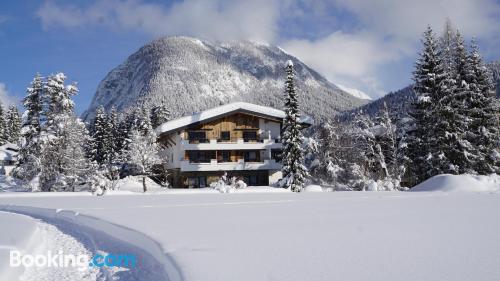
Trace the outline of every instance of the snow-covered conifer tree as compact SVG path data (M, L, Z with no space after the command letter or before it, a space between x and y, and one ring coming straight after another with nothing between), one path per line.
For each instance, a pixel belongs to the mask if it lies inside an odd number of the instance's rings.
M115 137L117 148L118 153L119 151L120 158L120 162L124 162L122 158L120 157L123 155L123 151L125 150L128 145L128 137L130 132L132 128L129 115L122 114L120 118L119 119Z
M442 35L439 41L438 47L442 57L443 67L448 70L453 70L454 66L455 54L454 55L455 48L456 38L456 31L450 19L446 18L445 24Z
M115 164L119 162L121 150L120 134L121 136L120 127L120 123L116 107L113 106L110 111L108 115L108 120L110 135L110 139L111 147L109 155L109 163Z
M6 116L7 115L4 108L2 104L0 102L0 145L2 145L8 142L8 128Z
M411 161L408 172L410 173L409 180L411 185L418 183L438 173L436 163L438 167L444 156L439 150L441 144L433 142L435 129L436 120L434 115L434 107L439 101L441 97L441 90L444 73L443 67L438 50L435 37L431 28L429 26L424 34L423 44L424 48L419 57L416 63L414 74L414 90L417 96L416 100L412 105L410 114L414 121L414 126L408 131L409 135L408 140L408 156Z
M104 107L100 106L97 110L92 126L91 149L92 158L98 165L103 175L107 177L108 179L113 181L119 178L119 166L121 162L121 137L118 116L115 106L111 108L110 114L106 114Z
M79 185L87 182L89 178L91 178L94 172L94 168L86 154L85 148L90 137L84 123L79 119L74 116L70 116L65 122L56 143L61 144L56 147L53 146L49 148L49 151L53 151L58 158L60 167L59 174L52 187L53 190L62 191L76 191Z
M118 114L116 108L112 107L107 119L108 134L108 141L109 143L107 155L107 166L106 164L108 178L113 181L119 179L119 166L122 161L121 156L122 148L122 144L120 128L120 124L118 118Z
M109 152L110 144L110 134L108 124L108 119L105 111L103 106L100 106L97 110L92 126L92 150L93 160L97 162L100 166L107 162Z
M447 161L442 161L439 172L455 174L464 173L474 173L471 163L475 161L475 154L474 149L466 139L466 136L470 122L467 116L469 109L467 98L470 94L470 90L467 75L470 67L467 58L467 54L463 38L458 30L455 35L453 57L453 67L445 72L442 89L442 95L434 114L436 121L436 126L439 130L437 136L434 141L441 145L444 157Z
M148 134L150 130L151 130L155 129L152 127L151 119L150 110L143 104L138 110L136 114L137 121L136 122L136 128L144 134Z
M154 106L151 110L151 122L154 129L155 129L160 125L170 120L170 113L169 109L167 105L163 100L160 105Z
M7 141L13 143L18 143L20 135L21 125L21 118L18 110L16 106L12 105L11 105L8 110L6 118L7 122Z
M286 74L287 76L285 84L285 118L283 124L283 136L282 134L283 151L282 164L283 162L282 173L283 173L282 186L286 188L291 188L292 191L299 192L302 190L307 172L306 168L303 164L304 154L302 147L303 136L301 131L302 127L299 118L300 117L298 99L294 83L293 63L289 60L286 65Z
M22 103L25 109L22 122L20 148L18 156L18 163L12 174L18 178L28 182L35 178L40 173L41 147L41 141L40 137L41 129L41 115L43 107L43 81L41 75L37 73L27 90L27 94Z
M65 86L66 77L62 72L49 77L44 89L46 100L48 104L45 115L47 119L42 128L42 154L41 161L40 186L42 191L50 191L65 190L72 185L67 180L64 166L66 154L64 148L74 145L70 143L71 139L66 136L70 130L69 127L74 125L73 119L75 118L73 113L74 103L71 98L78 90L75 85L71 85Z
M476 149L477 157L473 164L473 168L478 174L500 173L500 105L499 101L495 96L494 85L491 78L491 75L484 64L475 40L472 40L470 53L468 57L469 67L468 78L470 94L467 98L468 105L467 117L471 120L469 125L467 139Z

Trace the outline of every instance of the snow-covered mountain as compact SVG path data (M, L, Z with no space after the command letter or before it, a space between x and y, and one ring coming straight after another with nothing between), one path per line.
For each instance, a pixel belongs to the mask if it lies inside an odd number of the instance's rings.
M102 105L108 110L114 105L120 110L124 111L142 102L149 106L163 100L170 104L173 117L176 117L234 101L242 101L280 108L283 102L284 72L285 61L291 59L294 63L298 91L302 100L302 109L308 114L317 119L329 117L341 111L354 108L368 102L355 97L342 90L296 58L286 53L278 47L248 42L218 43L211 43L188 37L166 37L154 41L144 46L108 74L101 82L89 108L82 116L87 120L93 117L98 106Z
M355 97L366 100L372 100L372 99L369 95L362 91L357 89L348 87L338 84L336 84L337 87L346 92L350 94Z

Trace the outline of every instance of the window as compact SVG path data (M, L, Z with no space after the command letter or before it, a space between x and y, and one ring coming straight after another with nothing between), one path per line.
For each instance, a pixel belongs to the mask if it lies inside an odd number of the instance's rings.
M253 185L253 186L257 185L258 181L258 179L257 175L250 175L249 178L249 185Z
M204 188L207 187L206 178L207 177L199 177L199 186L200 188Z
M254 186L259 185L259 179L258 175L247 175L243 177L244 182L248 184L250 186Z
M208 163L212 160L210 159L215 159L215 152L213 151L186 151L189 159L190 163Z
M204 131L189 131L188 134L188 140L191 142L206 142L206 132Z
M230 139L230 131L221 131L220 140L227 141L231 140Z
M230 162L230 151L224 150L225 151L220 151L221 158L221 162Z
M244 157L244 161L249 162L257 162L257 155L256 151L246 151Z
M256 141L257 139L257 131L243 131L243 138L245 142L252 141Z
M205 176L201 176L199 177L189 177L188 180L188 188L203 188L207 186L206 182L206 178Z

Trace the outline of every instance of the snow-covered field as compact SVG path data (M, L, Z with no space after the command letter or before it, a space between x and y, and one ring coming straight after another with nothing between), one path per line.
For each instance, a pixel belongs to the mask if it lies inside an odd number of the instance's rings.
M75 238L82 245L91 245L87 240L100 242L88 251L135 251L139 258L139 268L132 274L114 275L122 280L249 280L441 280L498 280L500 273L500 221L497 215L500 211L500 194L495 191L500 186L494 181L490 189L480 192L428 192L308 192L297 194L289 192L269 193L262 188L256 192L222 194L211 192L160 192L149 194L117 193L98 197L85 194L46 194L4 193L0 195L0 209L26 214L43 220L35 223L56 224L61 231ZM3 233L13 233L12 221L27 222L20 236L15 235L16 239L24 241L37 231L30 217L1 213L0 224ZM427 183L426 190L439 190L437 184L443 185L443 180ZM159 274L148 275L152 270ZM453 177L449 177L445 182L450 182ZM59 242L65 245L65 238Z

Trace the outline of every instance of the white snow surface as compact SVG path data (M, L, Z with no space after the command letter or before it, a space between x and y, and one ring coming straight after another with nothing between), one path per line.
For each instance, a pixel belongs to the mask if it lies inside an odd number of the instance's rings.
M317 185L309 185L304 188L304 192L323 192L323 190L321 186Z
M172 131L189 125L195 123L200 122L225 114L238 111L240 110L252 112L258 114L272 117L281 119L285 118L285 112L271 107L264 106L243 102L234 102L229 104L224 105L210 109L187 116L182 117L165 123L156 128L156 132L159 134ZM312 119L308 116L304 116L301 121L308 124L313 124Z
M58 193L1 193L0 208L14 210L27 210L32 214L45 214L39 208L60 209L58 213L66 213L61 224L70 223L77 212L78 224L87 227L86 233L93 234L87 228L102 229L109 238L100 243L122 241L135 245L134 251L147 251L151 255L168 270L180 272L169 280L201 280L205 281L306 280L404 280L409 281L498 280L500 253L500 222L495 215L500 211L500 194L496 192L327 192L232 193L198 192L168 193L92 196L88 194ZM10 231L3 224L2 231Z
M410 191L431 191L454 192L488 192L500 190L500 176L495 174L489 176L471 175L467 174L461 175L442 174L433 177L410 189Z
M357 89L348 87L338 84L336 84L337 87L355 97L366 100L372 100L372 99L369 95L362 91Z
M59 250L63 250L65 254L91 254L79 241L73 237L60 231L59 229L52 225L25 215L4 212L0 212L0 224L2 231L2 235L0 235L0 280L44 281L59 280L63 281L82 280L97 280L100 272L95 268L85 267L81 269L77 267L9 267L10 250L16 250L35 255L46 255L48 251L56 254Z

